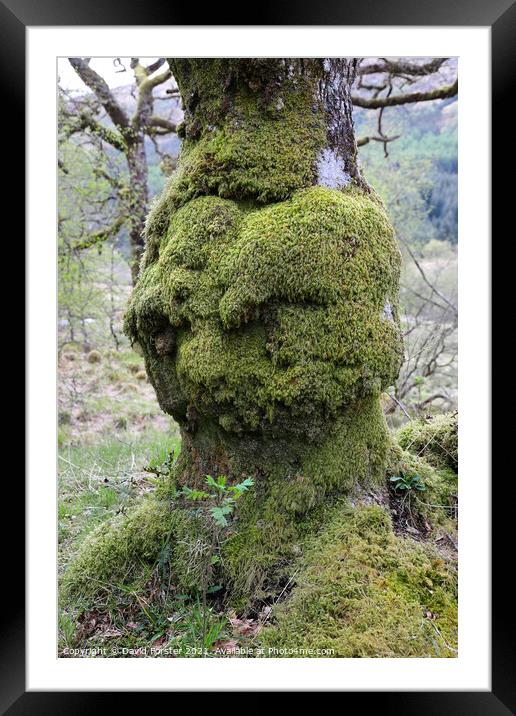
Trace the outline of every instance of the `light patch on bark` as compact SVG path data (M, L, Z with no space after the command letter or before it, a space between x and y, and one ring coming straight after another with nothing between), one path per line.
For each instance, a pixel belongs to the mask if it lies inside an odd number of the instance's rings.
M394 320L391 303L387 301L384 306L382 314L382 318L386 320L392 321Z
M350 174L346 172L344 162L334 149L326 148L318 154L317 166L318 184L329 188L338 189L348 185L351 180Z

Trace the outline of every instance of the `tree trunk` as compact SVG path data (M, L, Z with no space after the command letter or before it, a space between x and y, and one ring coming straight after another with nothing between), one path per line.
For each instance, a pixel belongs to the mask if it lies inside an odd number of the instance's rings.
M140 264L144 249L144 232L146 215L148 208L148 168L143 135L138 135L128 144L126 156L129 172L129 185L131 196L131 201L129 223L129 233L131 252L131 274L133 286L137 281Z
M126 332L143 350L147 371L163 410L172 415L181 427L182 447L175 475L180 483L199 484L205 475L225 474L238 481L251 475L255 480L254 497L239 519L248 524L248 540L260 542L264 560L277 533L289 534L293 522L333 495L346 493L356 484L367 485L383 477L389 438L378 397L396 379L403 356L397 304L400 257L391 226L379 199L362 178L357 160L350 94L357 60L185 59L169 61L184 102L183 144L178 170L149 216L142 271L126 316ZM234 563L234 576L253 553L248 542Z

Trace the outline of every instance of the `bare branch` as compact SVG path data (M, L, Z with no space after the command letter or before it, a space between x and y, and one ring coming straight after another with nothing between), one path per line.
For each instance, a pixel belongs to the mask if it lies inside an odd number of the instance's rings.
M119 216L112 225L92 234L86 239L72 245L71 248L75 250L83 250L91 247L105 241L111 237L116 235L126 221L126 217L122 216Z
M149 134L153 134L152 129L154 128L158 128L165 131L158 132L161 134L174 133L177 129L177 125L174 123L164 118L156 116L151 116L148 121Z
M367 144L371 141L375 141L380 142L385 144L394 141L402 135L395 135L391 137L383 136L384 137L375 136L366 136L361 138L357 140L357 146L363 146Z
M358 73L360 76L387 72L393 75L402 75L423 76L432 74L438 71L448 58L435 58L425 63L412 62L402 58L397 59L381 58L378 62L367 64L362 63L358 69Z
M456 306L443 294L439 291L436 287L427 277L425 273L420 264L416 258L412 250L408 244L404 239L400 237L400 239L405 246L415 265L427 286L431 288L434 293L450 307L456 316L458 315L458 310Z
M453 97L458 94L458 79L453 84L441 87L434 90L426 91L422 91L385 97L366 98L356 95L352 96L353 105L367 109L375 109L425 101L430 101L438 99L445 99Z
M125 113L116 100L108 85L102 77L89 66L89 59L79 58L68 58L71 65L77 74L92 91L101 103L115 125L123 130L129 126L129 122Z

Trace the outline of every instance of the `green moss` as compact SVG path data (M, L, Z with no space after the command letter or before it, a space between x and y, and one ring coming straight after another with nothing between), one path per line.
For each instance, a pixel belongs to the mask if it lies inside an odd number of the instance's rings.
M152 496L144 499L141 503L94 530L82 544L78 553L65 571L61 586L64 599L79 598L83 604L92 604L98 597L107 598L115 595L129 586L139 584L146 580L160 561L162 569L167 562L169 572L174 576L174 588L193 595L202 588L204 574L212 549L206 523L195 511L190 511L168 500Z
M143 349L147 371L163 408L184 426L182 452L176 468L177 478L191 485L207 474L224 473L236 479L253 475L257 487L239 511L235 534L225 546L225 577L231 599L244 603L253 594L276 588L292 560L292 547L305 531L312 512L333 496L345 494L357 484L375 484L383 479L389 437L378 399L380 391L396 379L402 352L397 306L399 254L386 214L377 200L356 190L340 191L314 186L294 192L290 199L262 209L209 195L193 199L172 214L152 262L149 257L126 314L126 331Z
M144 349L146 366L163 406L171 404L171 393L195 404L196 412L220 421L228 431L233 424L240 430L264 429L276 420L284 429L312 431L314 423L325 424L355 401L379 391L394 381L402 358L396 296L400 257L385 213L376 201L362 194L316 187L296 192L290 200L259 210L242 209L236 203L213 197L198 197L174 214L161 241L158 258L144 269L126 314L126 330ZM165 356L157 354L153 344L165 327L176 329L175 350ZM389 304L389 318L385 318L384 305Z
M435 416L431 418L408 422L397 433L397 440L401 447L421 457L437 468L446 468L458 472L458 412L454 412Z
M325 144L326 131L322 112L313 106L313 93L310 82L299 84L299 77L291 91L286 86L283 95L274 99L274 106L263 107L259 95L251 91L232 98L230 111L219 113L213 124L204 123L200 137L184 141L177 171L171 177L165 190L150 212L147 222L147 250L144 265L155 258L158 247L165 233L172 213L196 197L208 195L228 198L251 206L284 200L297 190L315 183L317 155ZM279 101L282 109L275 109Z
M126 313L125 328L131 340L142 348L149 377L156 390L161 407L181 424L183 439L180 479L199 480L204 472L227 470L236 477L249 473L266 480L278 470L285 481L298 474L313 482L309 489L323 492L378 473L385 457L387 434L377 409L379 393L395 381L403 355L397 303L400 257L390 222L375 194L350 186L343 191L316 186L318 157L328 145L326 112L320 95L321 61L192 59L170 60L185 107L184 141L177 172L149 215L146 230L146 249L141 275ZM362 409L372 418L371 431L346 446L354 419ZM331 437L343 447L335 460L329 447Z
M294 649L332 650L330 655L340 657L454 657L457 643L457 588L454 568L446 565L436 553L408 539L396 537L392 530L388 515L378 507L358 507L354 509L338 506L323 532L312 540L302 562L302 569L295 579L296 585L290 597L274 611L273 623L262 631L260 642L267 656L297 656L291 653L277 653L271 650ZM327 652L312 655L325 656Z
M436 468L425 459L403 449L396 443L392 443L389 449L387 458L386 477L403 475L408 478L419 474L425 487L423 492L414 491L407 495L406 508L413 520L426 522L431 528L442 529L449 534L457 534L457 523L455 516L457 507L458 479L456 472L447 467Z
M171 512L168 503L159 501L153 498L148 498L126 514L117 516L109 522L101 525L89 535L82 544L78 554L66 570L62 583L63 595L80 597L84 599L93 598L98 594L107 593L115 589L116 583L130 581L140 574L143 566L155 563L161 546L169 539L172 528Z
M259 83L255 82L252 63L239 61L189 60L189 72L179 71L178 77L186 111L186 137L177 176L171 189L174 202L184 202L200 194L215 194L236 199L249 198L262 203L284 199L294 190L313 183L316 155L326 141L326 131L322 109L314 99L315 76L298 73L286 81L279 62L267 60L259 69ZM248 73L247 82L240 82L238 87L231 82L242 72ZM276 82L278 72L282 73L281 90ZM269 82L269 91L256 91ZM219 92L221 84L226 86L226 93Z
M383 484L387 444L385 422L376 398L368 398L336 423L332 435L316 446L300 442L281 443L268 453L259 455L245 454L245 461L248 468L254 463L268 475L267 481L257 482L256 486L239 507L235 524L235 535L229 537L224 546L224 565L230 600L235 606L246 607L252 599L270 596L278 592L278 585L290 575L297 551L327 520L327 513L335 501L352 491L356 486L373 487Z
M315 185L317 158L327 144L326 119L316 87L320 64L278 60L253 61L184 59L171 62L185 103L184 141L177 173L149 215L146 231L146 250L141 275L128 306L124 327L132 341L142 347L146 369L163 409L178 421L182 429L182 449L174 472L178 483L199 484L205 474L224 474L236 481L252 475L256 487L239 508L234 530L224 547L223 571L229 599L243 601L277 586L292 564L292 545L313 532L312 515L357 485L375 484L383 478L389 439L379 400L380 392L395 381L403 354L397 303L400 256L386 212L374 194L351 186L342 191Z

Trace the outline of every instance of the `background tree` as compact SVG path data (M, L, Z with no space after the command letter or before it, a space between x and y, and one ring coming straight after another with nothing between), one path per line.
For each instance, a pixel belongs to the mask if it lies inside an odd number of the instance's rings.
M358 126L358 144L368 174L388 208L403 256L400 303L405 357L396 385L389 392L391 399L386 404L387 414L401 420L427 413L434 404L449 410L456 405L457 341L456 253L451 245L457 241L457 179L456 124L454 119L455 99L458 93L457 62L455 58L368 58L361 61L352 94ZM451 128L446 125L447 110L451 110ZM383 151L382 158L372 145L379 144Z
M148 164L145 146L145 136L154 140L177 131L175 123L166 116L155 112L156 98L153 91L159 87L165 91L168 82L168 99L175 91L170 85L171 74L162 57L148 65L142 64L138 58L131 58L130 65L134 77L135 97L135 110L129 115L103 77L90 67L90 58L69 58L70 65L93 94L76 97L63 96L60 103L60 128L63 139L77 134L85 133L94 141L97 147L107 145L123 155L127 166L128 176L127 185L123 187L118 176L105 172L96 175L107 180L121 199L119 210L114 222L82 242L82 248L116 235L123 225L127 225L131 250L131 275L135 283L144 246L143 233L149 198L148 181Z
M388 144L400 137L396 134L390 136L384 132L383 120L385 109L394 107L438 100L446 100L455 97L458 92L458 80L455 60L446 58L419 59L391 58L369 58L360 62L352 97L353 106L376 111L376 133L360 137L357 142L360 147L372 141L377 141L383 145L385 156L388 157Z

